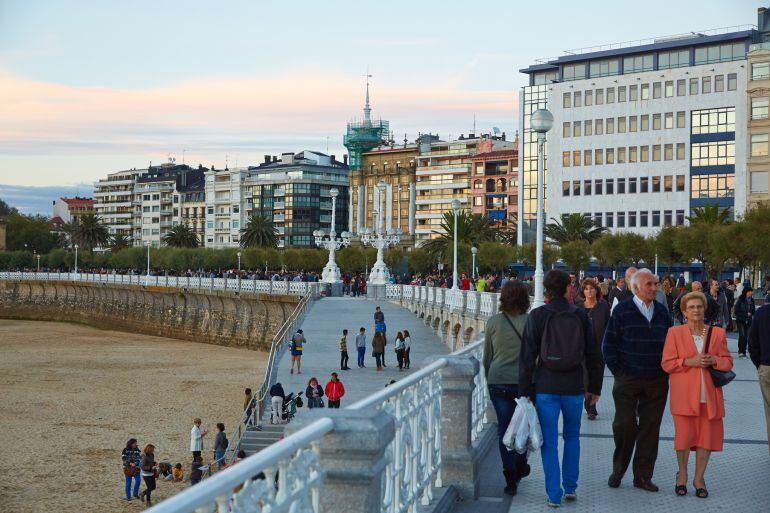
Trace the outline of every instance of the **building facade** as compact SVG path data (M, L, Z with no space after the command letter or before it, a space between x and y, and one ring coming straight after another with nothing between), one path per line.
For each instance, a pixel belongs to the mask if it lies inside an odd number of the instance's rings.
M666 225L683 225L694 207L716 204L738 216L746 209L748 191L746 130L748 111L746 54L752 42L763 39L764 33L751 27L733 32L713 31L659 39L640 45L583 52L577 50L559 58L537 63L521 71L529 75L529 83L520 96L522 136L519 167L521 175L519 242L532 242L535 230L537 149L536 135L529 127L529 118L536 108L549 108L555 117L554 127L547 135L545 192L547 218L580 212L613 231L630 231L650 236ZM766 13L760 9L760 27Z
M134 186L139 175L147 170L132 169L108 174L107 178L97 181L94 185L94 210L101 219L111 236L122 234L129 238L133 237Z
M95 213L95 200L91 198L80 198L82 197L66 198L62 197L53 202L52 217L54 218L59 217L63 223L78 223L82 215L86 214Z
M245 199L245 224L250 216L256 214L271 220L277 230L279 248L295 247L300 248L316 247L313 232L320 229L328 233L331 229L332 213L331 189L337 189L335 220L335 230L337 234L348 230L349 210L349 189L348 166L334 157L318 152L307 150L298 153L282 153L281 158L266 156L264 163L256 167L249 167L244 189Z
M201 246L205 244L206 207L205 200L205 179L202 173L200 177L185 184L180 184L175 191L174 198L173 219L172 224L175 226L179 224L186 226L195 233Z
M768 114L770 99L770 43L758 43L751 46L748 55L748 66L747 108L749 113L747 127L747 134L749 146L747 167L748 173L748 207L750 208L762 202L770 201L770 193L768 185L770 170L770 155L768 139L770 135L770 118Z
M517 228L513 225L517 216L518 204L518 150L514 149L477 153L471 160L471 211L475 214L487 215L495 227L500 229Z
M246 205L245 180L249 172L247 168L240 168L217 170L213 168L205 173L205 184L204 193L206 210L205 215L205 246L214 248L235 247L239 246L240 240L240 232L243 220L242 213Z
M461 135L458 140L447 142L441 141L421 142L416 168L415 232L417 245L440 235L443 231L441 224L445 212L452 211L451 203L455 198L460 201L463 209L471 210L471 201L470 186L472 159L477 153L485 153L493 151L513 148L513 142L504 141L504 137L477 136L470 133L467 138Z

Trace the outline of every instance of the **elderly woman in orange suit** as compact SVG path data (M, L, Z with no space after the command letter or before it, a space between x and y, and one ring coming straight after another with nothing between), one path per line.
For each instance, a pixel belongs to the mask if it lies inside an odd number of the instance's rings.
M662 367L670 376L670 409L674 419L675 431L674 447L677 453L678 469L675 492L679 496L687 495L688 463L690 451L696 451L696 465L693 485L699 498L708 498L704 475L711 452L723 450L723 418L725 413L722 389L715 387L707 368L712 366L716 370L727 371L732 369L733 361L727 347L725 332L722 328L707 326L704 320L707 303L705 295L700 292L691 292L683 297L680 303L682 311L686 319L686 324L670 328L667 335L663 352Z

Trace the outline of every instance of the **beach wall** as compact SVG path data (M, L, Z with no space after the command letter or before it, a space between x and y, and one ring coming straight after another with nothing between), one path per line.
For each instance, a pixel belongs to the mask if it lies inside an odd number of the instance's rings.
M258 294L240 295L234 292L217 291L189 292L174 288L133 286L93 283L29 281L0 281L0 318L76 322L100 328L255 350L268 350L275 334L294 309L300 298L293 296Z

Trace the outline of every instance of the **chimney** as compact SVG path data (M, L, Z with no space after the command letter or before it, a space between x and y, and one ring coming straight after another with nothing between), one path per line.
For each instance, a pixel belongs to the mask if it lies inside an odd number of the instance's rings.
M286 152L281 154L281 160L282 164L294 164L294 153L290 152Z
M264 164L269 164L271 161L271 156L269 155L264 155Z
M332 165L333 165L335 160L336 160L336 155L332 154L333 155L330 155Z
M506 133L504 132L502 132L501 140L504 141L506 141Z
M346 166L348 163L348 154L344 154L343 157L343 162Z
M276 162L278 161L278 157L276 156L272 156L272 162Z

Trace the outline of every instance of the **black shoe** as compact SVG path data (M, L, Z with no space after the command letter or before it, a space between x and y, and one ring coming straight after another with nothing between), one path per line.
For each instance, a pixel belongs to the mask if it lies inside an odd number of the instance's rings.
M518 479L515 471L509 470L503 470L504 478L505 476L506 485L504 489L504 493L511 496L515 496L517 493L517 489Z
M522 478L529 476L531 472L531 468L529 464L525 463L521 468L521 469L518 474L518 478L519 482Z
M646 478L634 478L633 485L634 487L642 489L646 491L653 492L658 492L659 490L658 486L653 483L650 479Z
M611 474L608 480L608 486L611 488L619 488L622 480L622 476L614 473L612 474Z

